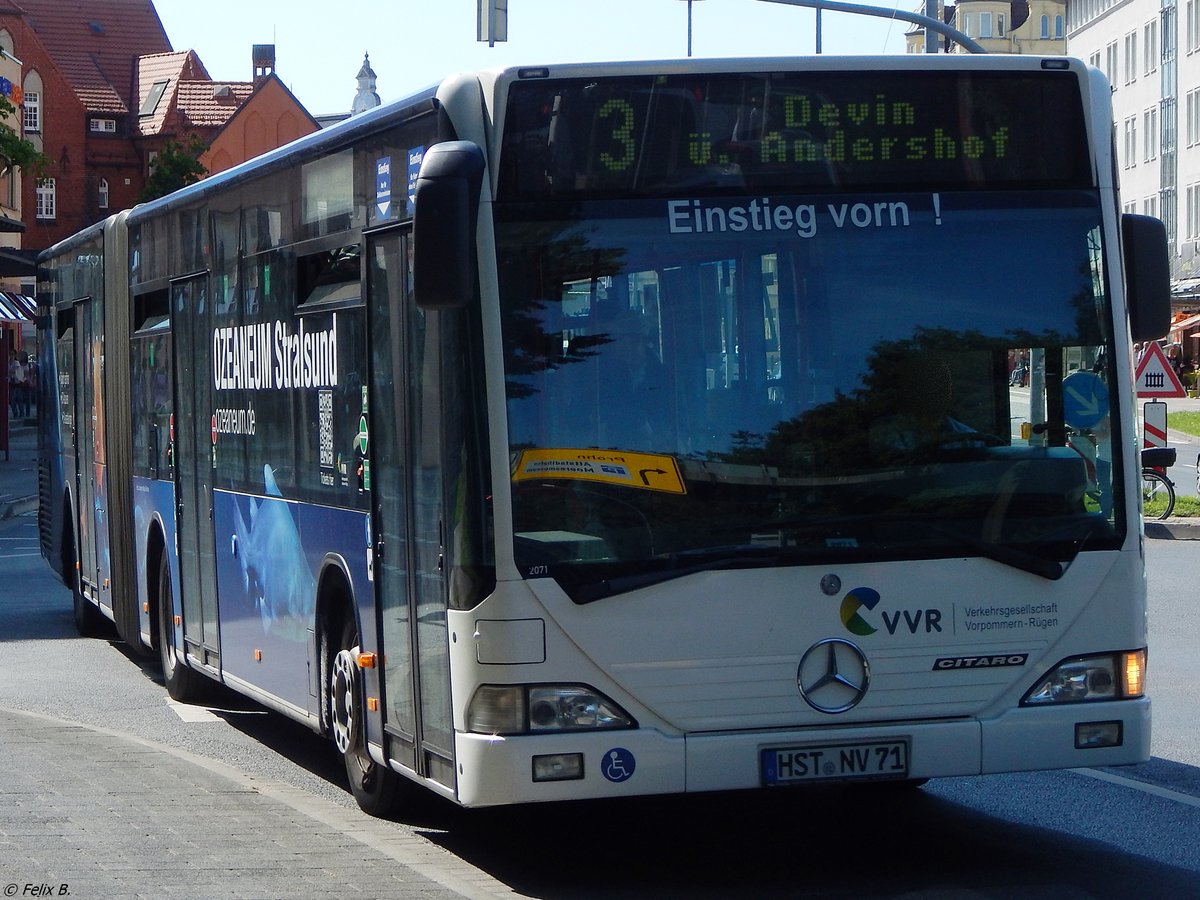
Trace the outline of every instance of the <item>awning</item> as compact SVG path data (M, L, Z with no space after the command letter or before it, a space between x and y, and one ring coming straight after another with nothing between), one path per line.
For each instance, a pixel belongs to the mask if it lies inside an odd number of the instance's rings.
M1200 313L1183 319L1170 325L1170 331L1180 331L1200 324Z
M0 291L0 320L23 322L34 322L36 313L36 304L33 298L16 293Z

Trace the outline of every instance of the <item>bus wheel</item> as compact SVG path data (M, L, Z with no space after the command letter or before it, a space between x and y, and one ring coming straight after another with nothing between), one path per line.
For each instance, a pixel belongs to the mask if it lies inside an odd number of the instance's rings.
M81 573L76 563L76 555L74 546L70 546L65 554L64 575L70 580L73 604L73 618L76 629L80 636L90 638L99 636L102 632L106 621L96 606L83 595L81 581Z
M164 552L160 559L158 578L158 647L164 683L170 697L179 703L198 703L203 701L207 694L208 679L188 667L178 659L175 637L173 597L169 565Z
M329 719L335 745L343 757L352 793L363 811L374 816L386 816L397 807L401 792L401 776L371 759L365 747L362 686L354 650L360 641L353 620L348 620L343 626L338 649L329 662Z
M102 633L106 621L95 605L85 598L82 592L77 571L72 584L73 618L76 629L80 636L88 638L98 637Z

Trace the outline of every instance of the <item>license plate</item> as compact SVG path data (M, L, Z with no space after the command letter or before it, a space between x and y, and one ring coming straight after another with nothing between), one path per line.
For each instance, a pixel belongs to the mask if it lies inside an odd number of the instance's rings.
M763 781L767 785L773 785L835 780L907 777L909 765L909 740L900 739L838 744L812 745L763 749L760 756Z

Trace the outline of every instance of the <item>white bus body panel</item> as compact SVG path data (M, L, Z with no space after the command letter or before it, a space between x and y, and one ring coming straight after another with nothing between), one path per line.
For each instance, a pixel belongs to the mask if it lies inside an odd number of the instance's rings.
M492 738L464 733L469 690L455 693L460 802L466 805L760 787L759 752L764 748L902 738L910 741L909 777L918 778L1138 762L1149 757L1149 700L1021 708L1020 699L1054 664L1073 656L1145 647L1146 625L1141 560L1134 551L1082 553L1056 582L979 558L703 573L584 605L574 604L549 578L503 584L476 610L451 613L453 683L586 683L611 697L638 721L636 730ZM842 714L822 712L808 705L796 685L799 662L811 645L831 637L847 640L862 649L870 667L870 684L860 704ZM584 753L584 780L533 784L531 777L533 755ZM1076 750L1076 723L1122 722L1121 747ZM612 748L623 748L637 761L635 776L617 783L601 777L599 768ZM857 587L870 587L880 595L873 610L843 602ZM510 660L496 659L506 621L518 637ZM1004 658L997 666L937 664L937 660ZM853 634L842 620L857 613L870 634ZM842 589L829 596L820 587L826 575L837 575ZM535 640L544 614L544 648Z

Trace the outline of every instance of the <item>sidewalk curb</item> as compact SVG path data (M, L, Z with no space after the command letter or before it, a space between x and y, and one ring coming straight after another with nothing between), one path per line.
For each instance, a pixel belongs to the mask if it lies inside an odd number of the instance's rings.
M160 753L207 772L229 783L236 792L263 797L325 827L421 876L434 884L470 900L525 897L487 872L423 835L420 830L384 819L369 817L352 804L342 806L284 782L244 772L233 765L178 747L145 738L117 729L57 717L32 710L0 706L0 717L23 719L34 731L43 733L46 747L50 748L66 729L82 729L119 748L138 748L153 763L152 754ZM126 798L114 795L110 802L118 802Z
M1148 520L1144 522L1144 532L1146 537L1152 539L1175 540L1200 540L1200 518L1172 518L1164 520Z
M0 501L0 522L36 510L38 506L38 497L34 495Z

